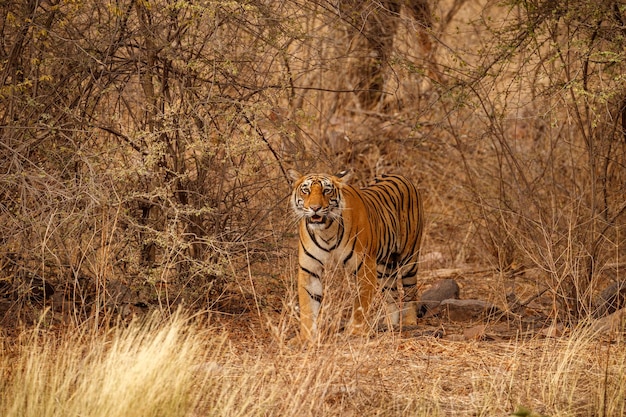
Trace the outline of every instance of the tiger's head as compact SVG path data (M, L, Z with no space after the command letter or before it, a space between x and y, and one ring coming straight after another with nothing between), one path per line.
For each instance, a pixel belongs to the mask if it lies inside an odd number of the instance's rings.
M288 173L293 185L293 190L291 203L294 211L298 219L304 218L308 227L315 228L326 228L335 220L339 218L344 207L342 203L341 189L348 181L352 175L352 171L343 171L335 175L325 174L314 174L302 175L298 172L294 170L289 170Z

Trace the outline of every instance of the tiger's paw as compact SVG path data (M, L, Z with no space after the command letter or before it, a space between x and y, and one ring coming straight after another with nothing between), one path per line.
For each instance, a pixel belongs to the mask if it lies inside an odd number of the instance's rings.
M411 302L407 302L404 307L402 311L402 322L404 326L417 326L417 303L413 301Z

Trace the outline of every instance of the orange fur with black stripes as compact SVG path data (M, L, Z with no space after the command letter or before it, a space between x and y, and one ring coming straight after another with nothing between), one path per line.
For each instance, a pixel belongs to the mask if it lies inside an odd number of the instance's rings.
M314 340L318 334L317 320L322 300L324 270L340 265L356 276L357 290L349 331L358 334L368 333L367 315L374 297L380 288L384 291L392 324L398 324L401 313L398 309L398 280L404 289L415 287L419 253L423 227L423 211L421 199L415 186L407 178L396 175L384 175L375 179L374 184L360 190L348 184L352 172L343 172L335 175L323 174L302 175L291 169L288 174L293 182L291 205L298 219L299 237L299 252L298 293L300 309L300 338L304 340ZM414 324L414 318L410 322L405 324Z

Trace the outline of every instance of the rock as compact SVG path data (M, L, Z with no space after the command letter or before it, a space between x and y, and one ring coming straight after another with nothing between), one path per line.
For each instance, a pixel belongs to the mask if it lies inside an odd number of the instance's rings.
M55 291L53 285L47 280L31 272L27 272L15 278L15 280L19 286L16 293L20 296L26 296L30 301L37 302L42 302L51 298Z
M609 315L596 320L592 324L592 329L596 332L601 333L605 333L626 332L626 308L623 308Z
M556 338L561 337L564 333L565 329L563 325L559 323L554 323L549 326L542 329L537 333L548 338Z
M486 335L486 324L481 324L465 329L463 332L463 336L465 340L481 340L485 339Z
M490 303L482 300L468 299L469 300L447 299L442 301L439 307L441 315L451 321L471 321L488 317L498 314L500 311L497 307Z
M457 342L463 342L467 340L463 334L450 334L445 337L445 339L450 341Z
M434 284L427 290L423 293L417 305L417 317L421 318L429 315L435 314L438 306L440 305L442 301L449 299L459 299L460 290L457 282L453 279L442 279Z
M626 281L614 282L605 288L599 295L594 302L593 318L599 318L611 314L622 308L626 307Z
M523 309L523 302L519 298L514 292L511 292L506 294L506 300L508 307L508 309L512 312L517 313L521 310Z

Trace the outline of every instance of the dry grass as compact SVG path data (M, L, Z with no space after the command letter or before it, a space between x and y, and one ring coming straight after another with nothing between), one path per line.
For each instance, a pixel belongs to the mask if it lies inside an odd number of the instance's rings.
M144 324L136 323L127 328L117 327L106 333L91 332L85 329L68 329L59 335L38 329L22 335L17 342L4 344L2 355L2 414L6 416L67 416L74 415L97 416L132 416L187 415L194 407L193 387L198 381L193 372L193 368L204 354L200 341L202 333L192 330L181 317L176 316L163 323L155 317Z
M294 349L275 339L271 342L248 337L247 341L217 327L226 320L210 320L201 326L179 314L168 319L156 318L105 333L73 330L56 334L39 331L24 335L16 342L3 342L0 366L0 412L6 417L55 416L251 416L270 415L293 416L371 416L375 415L414 416L472 415L479 416L508 415L521 405L543 414L557 416L622 416L626 411L626 350L621 342L600 340L590 330L581 328L568 337L494 342L458 342L427 337L406 339L392 333L382 334L372 340L352 339L336 336L314 348Z

